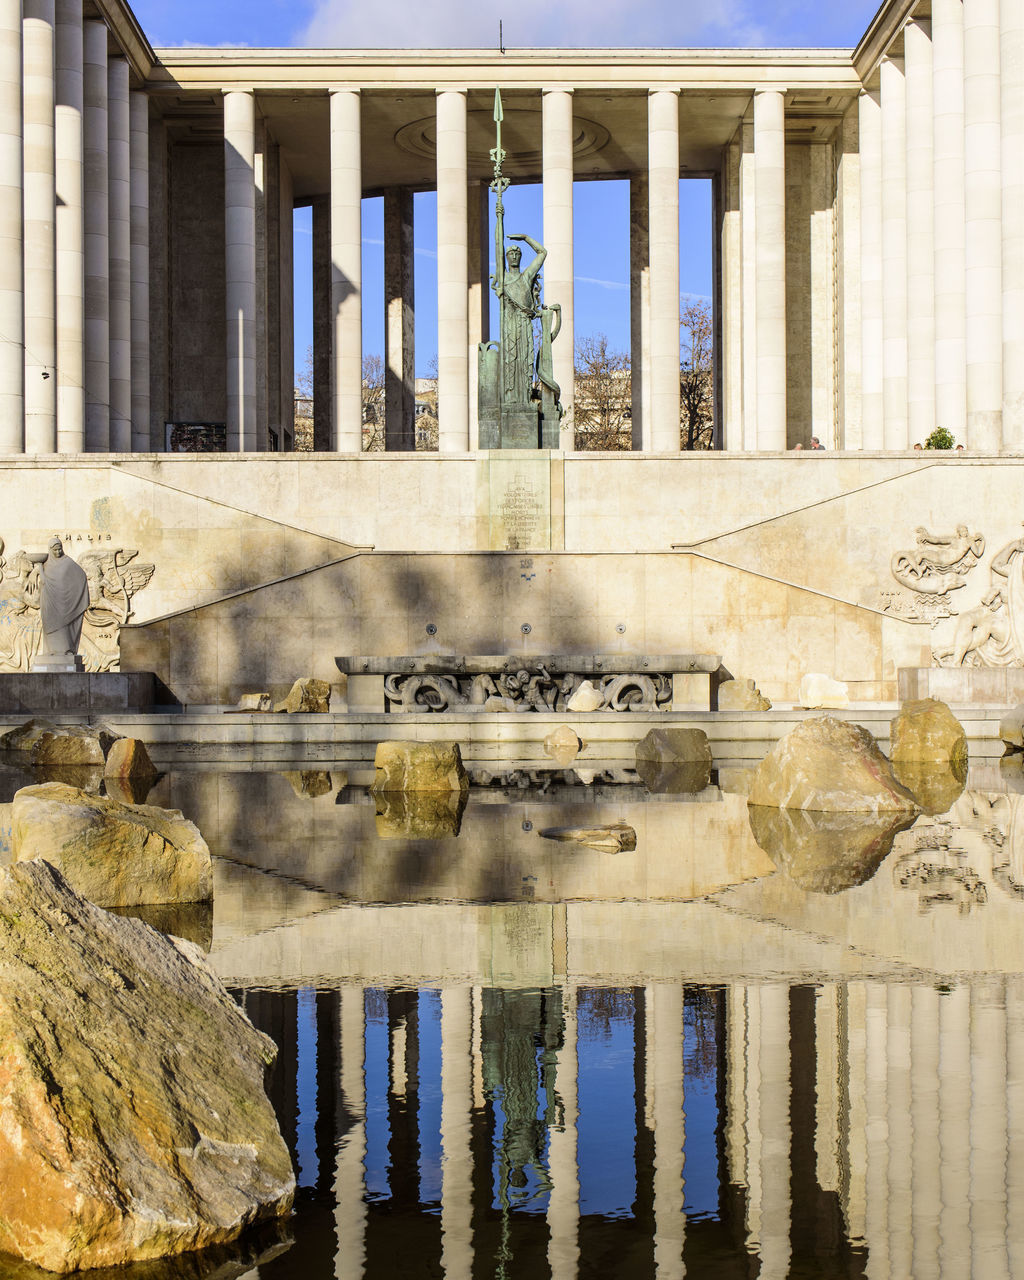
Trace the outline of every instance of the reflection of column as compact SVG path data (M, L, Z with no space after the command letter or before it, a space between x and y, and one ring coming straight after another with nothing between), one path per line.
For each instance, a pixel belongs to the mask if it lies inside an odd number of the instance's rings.
M544 89L542 100L543 140L543 223L544 243L547 250L544 290L544 301L560 303L562 310L562 330L552 348L554 377L560 388L565 417L562 426L571 432L573 420L574 390L574 304L573 212L573 91L569 89Z
M790 1263L791 1176L790 1159L791 1138L790 1115L790 1007L788 986L778 983L765 983L758 990L761 1013L760 1041L761 1165L761 1280L781 1280L788 1275Z
M53 453L56 448L56 393L55 242L54 33L55 17L54 0L23 0L24 107L24 257L25 393L25 452L34 454Z
M148 451L150 447L150 370L149 217L149 103L146 93L133 91L130 100L131 133L131 446L133 451Z
M784 93L777 89L755 90L754 104L755 193L757 234L755 247L757 340L756 370L757 382L757 449L762 450L785 450L787 443L786 296L785 179L785 138Z
M1015 976L1006 979L1006 1029L1007 1063L1006 1093L1007 1107L1007 1131L1015 1137L1008 1143L1006 1177L1007 1205L1019 1206L1024 1192L1024 1144L1019 1140L1024 1127L1024 980ZM1024 1276L1024 1216L1017 1210L1007 1214L1008 1274L1015 1277Z
M444 452L463 452L469 449L468 362L467 144L467 90L450 89L437 92L437 226L438 248L438 397L439 451Z
M841 1085L839 987L832 983L821 986L815 993L814 1016L815 1058L815 1116L814 1133L816 1180L823 1191L838 1193L840 1188L840 1169L838 1159L840 1147L840 1089Z
M882 221L881 118L880 96L878 90L864 90L859 97L861 228L861 304L862 412L862 449L872 451L883 449L884 445L882 379L883 347L882 314Z
M883 437L886 450L905 450L908 446L907 405L907 300L906 277L907 240L906 209L906 87L902 60L886 57L881 62L882 258L884 280L883 339Z
M651 420L642 427L654 452L679 452L680 435L679 328L679 90L650 90L648 102L650 290L651 335L650 340L650 392Z
M362 280L361 208L362 190L360 90L347 89L330 92L331 166L330 215L333 400L332 405L332 448L340 452L361 452L362 437Z
M684 1276L683 1251L685 1239L685 1225L683 1177L685 1127L683 1065L683 986L678 983L659 983L648 989L652 998L648 1008L647 1047L647 1072L652 1094L654 1141L654 1249L655 1271L658 1280L670 1280Z
M340 991L341 1016L341 1081L342 1099L346 1112L352 1119L351 1126L340 1142L336 1159L334 1188L336 1237L335 1274L337 1280L358 1280L364 1273L365 1251L366 1209L364 1197L364 1164L366 1145L364 1054L364 993L361 987L345 986Z
M912 1159L911 1163L912 1257L910 1274L917 1280L937 1280L942 1273L938 1253L941 1228L941 1155L939 1137L939 993L934 986L915 986L910 990L911 1010L910 1048L912 1072L911 1079Z
M748 1003L746 989L737 983L726 988L726 1114L725 1143L726 1177L728 1183L740 1186L748 1186L747 1161L747 1121L746 1100L748 1069Z
M227 386L227 449L230 453L255 449L256 379L255 347L256 269L254 162L255 158L255 102L252 90L233 90L224 93L225 189L225 279Z
M934 175L934 258L936 403L940 410L937 423L949 429L961 444L966 440L965 289L965 250L963 0L932 0Z
M968 1195L970 1172L971 1045L970 1040L970 1007L969 988L961 985L943 993L939 1002L939 1105L941 1212L941 1275L950 1277L970 1275L970 1203Z
M750 1255L760 1254L763 1220L762 1140L763 1136L761 1087L762 1041L762 1006L759 987L747 985L743 990L746 1013L746 1039L745 1043L746 1077L745 1081L746 1095L743 1109L746 1125L746 1155L747 1217L745 1246Z
M913 1131L911 1125L910 989L904 985L890 984L887 989L888 1020L887 1033L888 1160L888 1211L889 1265L891 1275L911 1276L912 1239L911 1204Z
M650 212L648 175L646 171L638 171L630 175L630 321L632 450L651 449L650 436L650 253L649 222Z
M1006 1104L1006 1015L1004 994L1001 981L975 983L971 989L970 1043L971 1069L970 1106L970 1177L969 1184L972 1275L991 1280L1009 1280L1006 1233L1008 1214L1006 1176L1007 1149Z
M920 19L907 23L904 29L906 77L907 253L907 358L908 442L924 442L936 424L935 380L934 261L934 177L932 51L929 23Z
M1001 187L999 0L964 0L964 60L966 268L967 443L971 449L994 451L1000 449L1002 392Z
M865 1241L868 1253L866 1272L869 1280L892 1280L889 1266L888 1207L889 1188L888 1179L889 1132L887 1097L887 1037L888 1025L886 987L879 983L869 983L866 987L866 1166Z
M843 1150L848 1171L848 1187L846 1201L843 1207L848 1236L852 1240L863 1240L865 1236L865 1190L867 1155L866 1133L867 1063L866 1021L867 1005L865 984L859 982L848 984L846 990L846 1051L848 1066L846 1133Z
M110 449L115 452L128 452L131 448L131 206L129 74L127 61L122 57L113 57L108 64L108 117L109 243L110 265L109 292L110 344Z
M414 260L413 194L411 188L386 188L384 202L385 363L385 448L389 451L411 451L415 449Z
M554 1087L560 1107L559 1120L549 1132L548 1165L552 1185L547 1216L549 1232L548 1260L552 1276L562 1280L573 1280L577 1273L579 1257L579 1188L577 1124L578 1114L577 1089L578 1058L577 1051L577 992L566 984L562 991L563 1043L556 1056Z
M23 132L22 63L22 20L20 0L4 0L0 5L0 138L5 158L0 180L0 331L3 339L0 343L0 453L21 453L24 447L23 204L22 136Z
M56 222L57 446L58 452L82 452L84 442L84 334L83 111L83 60L82 8L80 0L57 0L55 46L56 72L55 138Z
M471 1052L472 1020L471 988L466 986L441 990L441 1114L442 1178L441 1196L442 1268L446 1280L471 1280L473 1267L472 1218L473 1207L472 1184L473 1165L471 1148L472 1070Z
M106 452L110 446L109 427L110 423L109 270L108 219L109 192L108 185L107 29L102 21L86 20L83 25L84 95L85 325L85 448L92 452Z
M1024 448L1024 9L1019 0L1002 0L1000 9L1001 91L1002 270L1003 342L1002 375L1003 380L1002 441L1004 449L1018 451Z

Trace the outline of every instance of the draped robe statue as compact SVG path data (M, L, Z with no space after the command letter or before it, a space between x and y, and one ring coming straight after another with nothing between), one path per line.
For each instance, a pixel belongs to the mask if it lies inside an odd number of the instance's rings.
M49 555L41 567L40 607L43 633L43 651L40 656L67 657L73 660L77 653L82 630L83 619L90 602L88 583L85 571L73 560L64 553L62 542L58 537L53 537L48 545Z

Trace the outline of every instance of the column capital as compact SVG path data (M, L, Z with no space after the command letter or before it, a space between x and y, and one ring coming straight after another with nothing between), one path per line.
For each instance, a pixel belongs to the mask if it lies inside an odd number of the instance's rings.
M464 95L468 94L468 86L444 86L435 89L435 96L439 97L444 94L449 92Z
M573 87L557 86L544 86L542 89L542 95L546 95L552 93L565 93L571 95L573 95L575 91Z
M331 86L328 91L330 96L342 93L349 93L357 96L361 94L361 88L349 86Z
M650 98L661 93L670 93L679 96L682 89L678 86L659 86L650 88L648 92Z
M254 87L232 86L233 87L221 89L222 96L227 97L233 94L245 94L250 96L254 96Z
M762 86L754 88L754 97L770 94L775 94L784 95L789 91L787 86Z

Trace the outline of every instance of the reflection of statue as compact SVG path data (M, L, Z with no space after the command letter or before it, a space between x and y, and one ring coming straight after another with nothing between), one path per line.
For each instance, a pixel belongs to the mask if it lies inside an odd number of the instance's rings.
M43 656L67 657L73 659L77 653L84 615L90 603L88 581L85 571L73 560L65 555L61 539L55 536L48 543L49 556L41 565L40 604L43 634Z
M480 442L482 448L517 448L557 447L559 422L562 412L559 402L560 389L554 379L551 346L561 327L561 308L556 304L547 307L542 303L539 273L548 253L544 246L525 233L509 234L509 240L524 242L535 254L523 270L521 249L517 243L505 248L503 193L509 184L502 172L501 124L503 116L499 90L495 96L496 146L491 152L495 172L490 187L496 193L495 270L490 282L500 304L500 341L479 344L479 396ZM540 344L536 346L534 326L540 320Z

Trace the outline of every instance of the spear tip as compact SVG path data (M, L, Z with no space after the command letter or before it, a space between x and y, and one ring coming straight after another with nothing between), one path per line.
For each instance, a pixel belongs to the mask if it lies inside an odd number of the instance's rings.
M503 110L500 92L500 88L496 88L495 93L494 112L493 119L497 122L503 121Z

